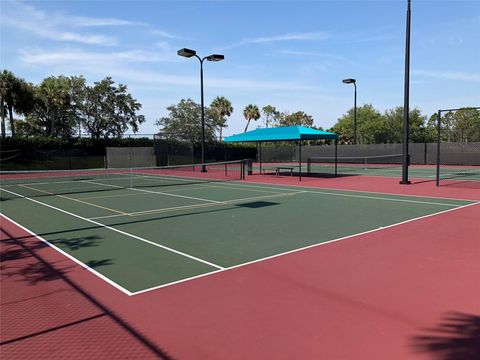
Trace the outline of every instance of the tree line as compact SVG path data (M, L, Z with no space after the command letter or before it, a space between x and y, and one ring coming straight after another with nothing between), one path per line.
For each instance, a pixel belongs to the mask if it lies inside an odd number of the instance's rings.
M0 72L0 108L2 137L5 137L7 117L12 136L41 136L67 138L86 134L95 139L113 137L120 137L129 129L135 133L145 120L143 115L138 114L142 106L127 90L127 85L115 83L110 76L89 86L83 76L50 76L37 85L26 82L7 70ZM366 104L357 108L357 143L401 143L403 139L403 107L395 107L387 110L382 113L370 104ZM167 137L191 141L199 141L201 137L201 105L190 99L181 99L179 103L167 107L168 114L156 120L162 134ZM480 142L480 110L471 108L464 108L458 111L442 113L441 134L442 141L453 142ZM246 132L251 124L262 118L264 127L299 125L313 127L314 117L302 111L279 111L272 105L258 106L254 104L247 104L243 110ZM234 110L230 101L223 96L217 96L205 109L205 137L207 141L222 140L224 129L228 127L228 120ZM437 122L437 113L433 114L429 117L421 113L420 109L415 108L410 111L410 138L412 142L436 142ZM347 144L353 143L354 126L354 109L351 108L337 120L334 126L326 130L338 133L340 143ZM15 119L14 113L23 116L23 119Z
M136 133L140 124L145 121L144 115L137 114L141 108L141 104L128 93L126 84L116 84L110 76L89 86L83 76L51 76L44 79L40 84L35 85L15 76L11 71L3 70L0 74L0 107L2 139L6 136L6 118L8 117L11 136L39 136L68 138L81 135L82 131L95 139L120 136L129 128ZM15 119L14 113L23 116L23 119Z
M156 121L156 125L161 127L161 131L166 137L197 141L201 138L201 105L190 99L182 99L178 104L174 104L167 107L168 115L160 118ZM313 117L301 111L293 113L277 111L275 107L270 105L266 105L260 110L258 106L253 104L248 104L243 110L243 116L246 122L244 131L247 132L252 120L256 122L263 114L265 127L274 126L281 126L300 125L309 127L313 127ZM227 122L229 117L233 112L233 108L230 101L222 96L217 96L210 105L205 108L205 139L212 141L216 139L221 141L223 130L228 127Z
M370 103L357 108L357 143L403 143L403 107L399 106L387 110L383 113L377 110ZM440 134L442 142L480 142L480 110L471 108L464 108L457 111L442 113ZM409 111L410 142L437 142L437 112L428 117L422 114L420 109L416 108ZM354 131L354 109L352 108L340 118L330 130L339 134L343 143L352 143Z
M382 113L370 104L366 104L357 108L357 143L361 144L382 143L401 143L403 139L403 107L399 106L389 109ZM200 139L201 133L201 106L190 99L182 99L179 104L166 107L170 114L159 119L156 124L162 128L161 132L168 136L173 137L183 133L183 139L196 140ZM480 142L480 110L471 108L464 108L454 112L443 113L441 120L441 139L445 142ZM248 131L251 121L257 121L262 118L264 127L272 127L298 125L309 127L313 127L314 118L301 110L293 113L277 111L275 106L267 105L260 109L257 105L249 104L243 109L243 116L245 120L245 127L244 131ZM224 97L217 97L205 111L205 134L207 140L213 140L217 132L222 137L222 130L227 127L227 118L234 112L231 103ZM437 136L437 113L433 114L429 117L422 114L420 109L414 108L409 112L410 136L410 142L436 142ZM337 120L334 126L326 130L339 134L339 144L352 144L354 135L354 109L351 108Z

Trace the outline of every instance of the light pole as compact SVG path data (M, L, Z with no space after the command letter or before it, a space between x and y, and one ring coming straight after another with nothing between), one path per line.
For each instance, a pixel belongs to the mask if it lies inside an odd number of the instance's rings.
M411 7L411 0L407 0L406 32L405 59L404 96L403 119L403 154L402 175L402 179L399 184L405 184L407 185L411 183L408 176L409 156L409 86L410 62L410 41Z
M357 106L356 104L357 100L357 95L356 80L351 78L347 79L342 80L343 83L348 84L354 84L354 144L358 143L357 142Z
M224 60L224 55L214 54L200 58L196 53L196 51L185 48L180 49L176 52L180 56L188 58L192 57L196 57L200 62L200 73L201 95L201 163L205 164L205 125L204 102L203 79L203 62L204 60L217 62L223 60ZM202 172L206 172L205 166L206 165L202 165Z

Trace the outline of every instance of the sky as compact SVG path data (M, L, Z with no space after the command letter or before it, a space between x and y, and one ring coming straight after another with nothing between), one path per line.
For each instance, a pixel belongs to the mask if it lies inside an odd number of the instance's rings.
M231 101L234 109L223 135L242 133L246 124L242 111L248 104L276 106L277 110L290 112L303 111L314 117L314 125L328 129L353 106L354 85L343 84L342 79L355 78L357 82L357 105L371 104L381 112L403 104L404 85L406 0L350 1L120 1L34 1L0 0L0 68L12 71L15 75L35 84L52 75L84 76L90 85L110 75L116 83L126 84L130 93L142 104L141 112L147 120L140 128L140 133L151 134L158 132L157 119L168 114L166 107L189 97L200 104L200 67L198 59L178 57L177 50L184 47L196 50L201 57L216 53L225 55L224 62L204 62L204 88L206 106L217 96L224 96ZM428 117L439 109L480 105L480 1L412 0L411 43L410 106L419 108ZM261 119L251 125L250 129L266 126Z

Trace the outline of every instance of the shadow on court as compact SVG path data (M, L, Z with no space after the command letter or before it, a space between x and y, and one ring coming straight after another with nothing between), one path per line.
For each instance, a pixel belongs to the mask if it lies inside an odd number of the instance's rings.
M2 321L0 351L2 359L29 358L34 348L36 358L67 358L72 359L95 358L113 358L172 359L172 357L125 322L115 313L67 276L70 271L78 271L78 265L65 265L65 260L52 263L45 260L39 253L48 246L32 236L20 240L2 228L4 236L1 242L2 275ZM73 247L84 246L95 246L95 237L68 239L68 245ZM95 267L110 263L111 259L92 261L90 266Z
M106 224L110 227L114 227L118 226L144 223L161 220L197 215L227 211L233 210L237 212L239 208L259 209L268 206L280 205L281 203L261 201L256 201L254 202L250 202L235 204L230 204L229 208L189 211L191 212L172 215L158 216L152 218L135 220L136 221L125 221ZM79 231L101 229L105 227L102 225L93 225L78 228L74 228L66 230L49 232L39 233L37 235L42 237L52 235L56 235L70 233L74 233ZM82 241L84 246L95 246L95 242L90 243L86 241L80 240L77 238L68 238L70 239L48 240L54 244L72 246L81 246ZM29 234L28 236L17 238L20 240L31 238ZM151 214L147 213L140 216L154 215L156 213L152 212ZM76 249L70 248L74 250Z
M427 329L424 335L415 336L412 341L412 345L416 351L431 353L435 359L442 360L476 360L480 359L480 316L476 315L457 312L449 312L444 315L440 322L435 328Z

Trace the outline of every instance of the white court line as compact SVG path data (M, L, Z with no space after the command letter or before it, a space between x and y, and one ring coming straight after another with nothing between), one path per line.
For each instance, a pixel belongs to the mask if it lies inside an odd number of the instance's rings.
M136 216L153 214L171 211L183 210L187 210L192 209L203 207L210 207L220 205L226 205L246 202L254 200L264 199L268 199L280 197L285 197L307 192L305 191L298 191L294 192L284 193L253 197L236 199L223 201L219 204L216 203L214 204L209 203L205 204L198 204L156 209L135 212L124 214L118 214L93 217L89 219L100 219L117 217L124 216Z
M480 204L480 202L475 202L470 204L465 205L435 213L422 216L397 223L358 233L335 239L295 249L281 253L269 256L259 259L236 265L204 274L202 274L173 282L133 292L132 295L137 295L159 289L181 283L207 276L223 272L242 267L280 257L305 250L341 241L367 234L394 227L415 221L462 209L467 207Z
M58 247L32 231L13 220L4 214L0 213L0 215L9 221L46 244L76 263L116 288L121 291L125 294L129 296L133 295L133 293L123 287L110 279L69 254Z
M71 179L72 175L68 175L70 176L64 176L64 178L70 177L70 178L70 180L53 181L41 182L27 182L23 184L32 185L45 185L56 184L69 183L74 184L80 181L86 181L84 180L77 180ZM125 177L123 178L117 178L99 179L102 180L107 181L124 180L128 180L131 178L129 177ZM9 184L8 183L3 185L5 187L14 187L19 185L21 185L17 183ZM113 173L111 174L108 175L124 175L126 174ZM12 181L19 180L17 179L6 179L6 181L14 180ZM88 177L87 174L83 174L82 176ZM25 178L21 178L21 180L25 180ZM99 174L102 175L107 175L105 174ZM50 170L48 171L52 171L54 170Z
M86 180L82 182L100 185L104 186L117 188L130 190L149 193L156 194L164 195L174 197L184 198L192 200L196 200L206 202L213 203L222 204L222 202L208 199L200 198L193 197L176 194L174 194L163 192L159 192L141 189L129 187L125 188L125 187L115 185L98 183L91 181Z
M19 197L53 209L66 214L80 219L94 224L98 226L102 227L127 236L141 241L174 253L208 265L218 269L225 269L218 265L199 258L180 251L174 249L151 241L115 228L101 223L84 217L70 212L56 207L22 195L16 193L9 190L2 189L2 190L12 194Z
M414 203L435 205L448 206L458 206L458 204L453 204L415 200L396 198L389 198L374 196L366 195L350 194L331 192L320 191L312 190L312 188L307 186L298 186L298 188L306 189L306 188L311 190L304 190L305 192L324 195L347 197L363 198L377 200ZM400 197L417 197L430 198L427 196L421 196L397 194L381 193L377 194L390 195L396 195ZM245 185L235 184L240 186L260 188L265 188L264 186L254 185ZM464 201L476 201L474 200L465 200L442 198L437 199ZM279 190L288 190L281 187L270 187L268 188ZM358 191L348 190L350 192L362 192ZM334 191L340 191L342 190L332 189Z

